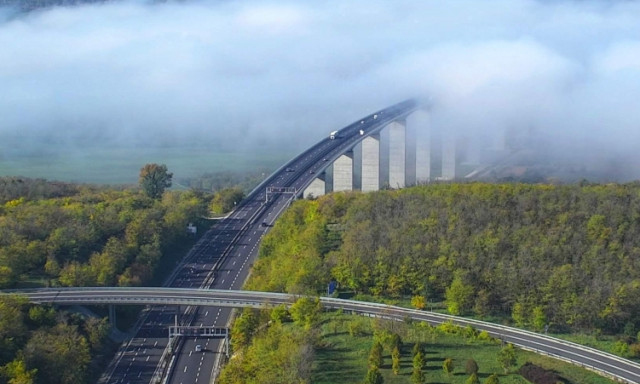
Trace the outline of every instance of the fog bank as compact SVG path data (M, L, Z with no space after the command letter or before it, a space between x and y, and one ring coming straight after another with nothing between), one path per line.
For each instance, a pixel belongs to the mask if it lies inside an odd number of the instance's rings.
M309 4L290 1L199 1L152 3L129 1L45 9L18 15L6 8L0 11L0 161L6 161L18 153L43 150L68 152L94 145L199 145L227 151L297 151L372 111L413 96L434 98L432 125L464 132L497 135L507 129L531 129L543 137L559 158L594 159L632 165L640 163L635 146L640 140L640 4L635 1L545 1L519 0L401 1L317 1ZM637 178L640 173L633 170L622 178Z

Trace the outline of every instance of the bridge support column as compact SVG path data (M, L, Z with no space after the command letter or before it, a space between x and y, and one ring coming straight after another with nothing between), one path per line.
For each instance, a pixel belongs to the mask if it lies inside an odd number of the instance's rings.
M303 198L319 197L325 194L326 190L326 184L324 179L320 176L315 178L309 186L304 190L303 194Z
M333 192L342 191L349 191L353 190L353 155L352 151L342 155L333 163Z
M428 117L427 112L419 111L410 116L410 125L415 126L416 144L416 183L419 184L429 182L432 176L431 173L431 128L428 123Z
M406 183L406 124L405 120L398 120L388 124L389 134L389 186L392 188L404 188Z
M361 143L361 149L362 153L361 160L361 189L363 192L376 191L380 189L380 140L378 135L372 135L363 139Z
M443 132L442 143L442 180L451 180L455 179L456 175L456 148L455 135L451 132Z
M113 329L117 329L117 323L115 307L114 305L108 305L108 315L110 324Z

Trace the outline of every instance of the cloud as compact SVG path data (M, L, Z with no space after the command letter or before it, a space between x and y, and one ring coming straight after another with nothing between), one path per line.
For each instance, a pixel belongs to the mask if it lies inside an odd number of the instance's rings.
M640 113L636 112L640 89L640 3L634 1L545 1L523 0L388 1L374 0L297 2L273 0L269 1L198 1L155 3L118 1L75 7L58 7L17 15L0 8L0 137L15 150L29 150L46 138L72 148L94 143L163 145L174 142L196 142L227 149L240 145L245 149L298 151L337 129L376 109L413 96L432 96L435 101L433 122L441 128L495 135L516 126L546 134L558 148L571 148L583 156L597 150L610 156L635 157L633 145L640 139Z

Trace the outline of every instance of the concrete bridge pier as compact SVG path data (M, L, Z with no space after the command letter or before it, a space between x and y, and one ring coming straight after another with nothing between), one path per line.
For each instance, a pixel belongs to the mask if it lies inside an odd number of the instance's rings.
M361 169L360 174L361 180L360 187L363 192L376 191L380 189L380 137L378 134L365 137L361 143Z
M407 118L407 125L413 129L415 137L415 184L422 184L430 181L432 177L431 166L432 168L431 157L432 152L431 147L432 143L431 134L431 127L429 123L429 117L427 113L423 111L418 111Z
M406 147L406 121L404 120L397 120L389 124L386 129L389 129L389 139L388 143L389 147L389 186L392 188L404 188L406 185L406 156L407 152Z
M344 191L349 191L353 190L353 151L349 151L338 158L334 161L333 166L333 192Z
M303 198L307 199L308 198L323 196L326 192L326 187L325 176L324 172L316 177L308 187L304 190L303 194Z
M446 131L448 132L443 132L442 139L442 180L451 180L455 179L456 175L456 167L457 163L456 152L456 145L455 136L452 132Z

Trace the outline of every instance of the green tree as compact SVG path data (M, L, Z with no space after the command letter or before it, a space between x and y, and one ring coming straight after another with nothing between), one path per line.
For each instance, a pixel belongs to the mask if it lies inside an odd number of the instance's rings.
M154 163L146 164L141 168L139 178L139 183L146 195L154 199L160 198L163 194L166 188L171 187L173 174L168 172L167 166L163 164L161 165Z
M469 376L470 377L466 380L465 384L480 384L480 382L476 373L474 373Z
M497 359L499 363L503 368L506 374L508 372L509 368L514 367L517 363L516 351L513 345L509 343L499 351Z
M420 343L418 342L419 343L415 343L412 349L412 356L415 357L418 353L422 353L422 348Z
M83 325L83 329L88 339L88 341L92 351L100 351L109 333L111 327L107 318L103 318L99 319L94 317L90 317L86 319Z
M411 378L411 383L414 384L419 384L423 383L424 377L422 370L418 368L414 367L413 368Z
M37 369L27 370L25 362L21 359L17 359L0 368L0 378L5 377L8 384L34 384L36 379Z
M468 359L465 365L465 369L466 373L470 375L473 374L477 374L479 369L477 362L473 359Z
M289 313L285 305L283 304L273 308L271 311L270 316L271 321L275 322L276 323L282 323L288 320L289 320Z
M474 290L472 286L465 283L460 273L458 273L454 278L449 288L446 289L445 296L447 308L452 315L461 315L467 312L471 305Z
M423 354L422 351L420 351L414 356L413 361L413 365L414 367L418 367L421 369L423 369L425 365L425 359Z
M413 364L412 377L411 379L413 383L422 383L423 379L423 373L422 371L426 363L423 355L422 351L418 351L418 353L414 356L413 360Z
M48 330L39 330L35 331L23 349L27 366L37 366L39 377L56 377L56 383L65 384L74 384L86 382L90 357L89 345L84 337L78 333L77 327L72 325L58 324L57 326Z
M78 287L89 286L93 286L95 283L95 277L92 270L90 266L82 264L78 262L73 262L68 264L61 270L59 278L59 282L64 286L74 286Z
M400 370L400 359L401 355L398 346L395 346L393 350L391 355L392 359L392 370L395 375L398 375Z
M443 363L443 370L447 375L451 375L453 372L455 368L453 359L451 358L446 358Z
M376 342L373 346L372 348L368 359L369 367L372 367L381 368L383 364L383 349L382 345L378 342Z
M27 337L28 329L24 319L24 309L28 304L27 298L16 296L0 296L0 364L10 361L14 358L14 354Z
M526 306L520 302L516 302L513 307L512 312L512 318L514 321L516 326L521 327L525 327L527 324L529 319Z
M295 302L291 307L289 311L293 320L296 324L300 325L307 329L309 329L317 322L322 311L322 306L319 299L317 298L302 297Z
M499 380L498 375L494 373L495 374L490 375L485 382L485 384L500 384Z
M237 188L229 188L218 191L215 195L211 202L210 207L211 211L216 214L223 214L228 212L232 210L243 200L244 196L242 189L235 187Z
M477 315L481 317L485 317L489 315L491 311L490 305L491 299L488 290L482 289L477 293L473 309L473 310Z
M6 266L0 265L0 289L10 287L15 281L15 276L12 269L10 267Z
M251 338L256 330L258 325L258 318L253 309L249 308L244 308L242 314L236 318L231 329L231 339L234 350L240 349L247 346L250 342Z
M368 371L365 379L364 384L383 384L384 382L383 376L381 374L378 367L371 367Z
M28 313L29 319L33 324L40 326L51 326L55 325L56 321L56 311L51 307L39 305L30 308Z
M532 324L536 331L542 331L547 323L547 317L542 306L536 306L533 310L533 319Z

